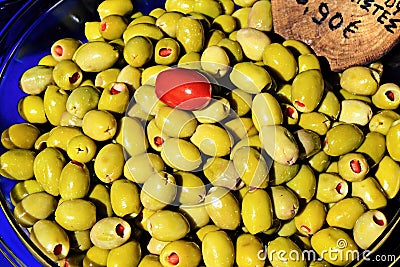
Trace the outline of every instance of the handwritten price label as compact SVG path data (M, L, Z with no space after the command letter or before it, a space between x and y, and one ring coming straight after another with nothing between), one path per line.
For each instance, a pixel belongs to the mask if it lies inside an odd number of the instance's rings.
M366 64L377 60L392 48L400 39L400 0L328 0L324 1L306 0L271 0L273 13L275 31L286 39L293 39L302 40L313 48L317 55L326 57L333 71L340 71L350 66Z

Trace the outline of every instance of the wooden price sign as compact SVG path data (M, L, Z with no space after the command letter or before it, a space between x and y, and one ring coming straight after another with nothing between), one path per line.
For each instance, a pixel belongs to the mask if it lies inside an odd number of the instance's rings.
M326 57L333 71L340 71L354 65L363 65L377 60L396 45L400 37L400 0L326 0L322 1L312 0L271 0L273 17L274 29L278 34L287 39L296 39L304 42L314 49L317 55Z

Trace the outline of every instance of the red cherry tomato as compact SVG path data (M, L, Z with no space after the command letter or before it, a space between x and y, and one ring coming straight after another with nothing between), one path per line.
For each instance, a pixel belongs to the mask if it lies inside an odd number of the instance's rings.
M209 104L212 93L212 86L209 81L205 76L194 70L182 68L173 68L164 71L158 74L155 85L155 91L158 98L164 103L171 107L186 110L195 110L203 108Z

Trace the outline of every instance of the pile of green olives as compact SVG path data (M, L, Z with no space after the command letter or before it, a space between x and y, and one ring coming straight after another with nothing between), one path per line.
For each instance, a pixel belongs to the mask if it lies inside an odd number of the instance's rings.
M270 0L166 0L165 6L144 14L135 10L130 0L104 0L98 7L99 20L86 22L83 40L66 37L55 42L38 64L25 71L20 79L20 89L27 94L19 101L18 110L25 122L12 125L1 133L1 143L8 150L0 156L0 175L17 181L10 194L16 221L29 230L31 241L46 255L61 266L188 266L226 267L267 266L343 266L353 261L352 257L330 257L329 249L351 256L349 252L369 249L389 224L384 212L390 200L396 197L400 188L400 87L393 83L381 83L384 65L378 61L366 66L353 66L339 73L332 73L305 43L295 40L283 40L273 32ZM321 256L323 260L288 257L311 249ZM285 251L279 258L272 251Z

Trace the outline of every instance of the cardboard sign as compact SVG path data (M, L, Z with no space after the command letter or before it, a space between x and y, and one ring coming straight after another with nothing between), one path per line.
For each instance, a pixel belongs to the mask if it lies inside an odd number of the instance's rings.
M377 60L396 45L400 37L400 0L327 0L323 1L309 0L271 0L275 32L287 39L296 39L304 42L314 49L316 55L326 57L333 71L340 71L354 65L363 65Z

